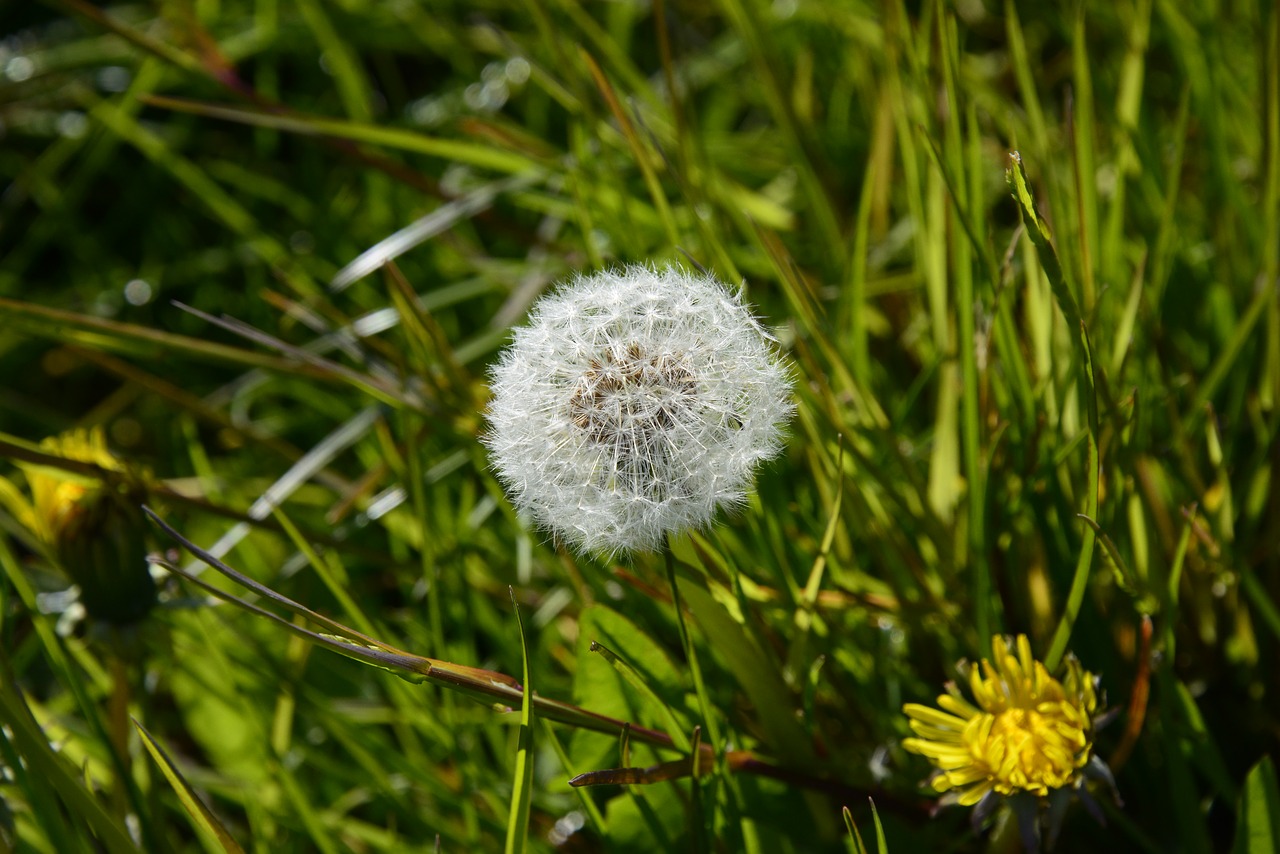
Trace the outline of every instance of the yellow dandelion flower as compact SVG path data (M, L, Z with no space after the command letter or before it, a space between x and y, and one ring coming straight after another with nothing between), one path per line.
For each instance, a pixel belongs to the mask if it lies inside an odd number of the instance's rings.
M78 521L104 488L103 484L93 478L47 467L24 466L32 499L31 525L36 534L49 544L56 545L76 527ZM122 472L121 464L108 450L101 429L74 430L64 434L44 439L39 446L43 450L70 460L92 463L108 471Z
M968 671L973 703L966 700L954 684L936 701L941 710L918 704L905 704L904 710L917 737L903 740L904 749L928 757L939 770L931 782L938 792L953 791L959 805L974 806L992 792L1006 796L1027 793L1041 798L1079 782L1091 760L1095 717L1098 706L1095 678L1070 657L1062 680L1052 677L1043 664L1033 658L1027 636L1019 635L1012 643L997 635L992 642L993 657Z

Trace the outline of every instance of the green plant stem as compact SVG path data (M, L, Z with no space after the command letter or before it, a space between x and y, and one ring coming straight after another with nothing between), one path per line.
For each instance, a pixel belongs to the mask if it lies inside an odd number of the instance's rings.
M1052 244L1047 228L1037 212L1021 157L1016 151L1010 154L1006 177L1027 227L1026 231L1035 246L1041 264L1049 280L1052 291L1070 329L1077 333L1073 341L1078 351L1084 382L1083 396L1086 403L1087 441L1085 515L1090 519L1098 519L1100 464L1098 440L1098 407L1092 350L1086 325ZM1081 609L1087 589L1096 537L1093 527L1086 526L1080 551L1063 614L1057 627L1044 663L1051 672L1056 669L1066 651L1072 629Z
M720 744L719 728L713 715L696 651L692 643L684 616L683 606L676 578L674 555L668 545L663 551L668 580L671 587L677 623L682 645L688 661L702 717L712 744Z

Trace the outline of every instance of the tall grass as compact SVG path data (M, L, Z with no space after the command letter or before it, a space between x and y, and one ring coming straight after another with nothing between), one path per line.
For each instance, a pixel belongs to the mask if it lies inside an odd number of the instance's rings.
M427 850L971 850L1017 844L1005 817L977 832L962 807L930 813L929 765L903 749L905 702L929 703L999 633L1024 633L1051 667L1070 652L1100 678L1113 718L1095 736L1124 804L1097 790L1105 825L1076 804L1065 818L1060 850L1273 851L1280 806L1275 777L1280 596L1277 406L1280 382L1280 17L1271 4L927 2L401 2L204 0L113 5L60 0L0 12L0 453L11 459L0 524L0 846L33 851L129 850L386 851ZM480 446L488 366L538 294L572 272L637 261L700 263L744 290L795 364L798 409L785 455L762 471L750 504L659 554L609 561L564 551L514 516ZM284 617L284 624L225 604L174 572L162 574L160 606L126 628L77 617L54 553L15 509L33 471L74 467L36 444L73 427L100 426L155 512L194 545L332 624L215 575L137 512L163 562ZM469 667L510 675L480 694ZM126 476L79 466L88 483Z

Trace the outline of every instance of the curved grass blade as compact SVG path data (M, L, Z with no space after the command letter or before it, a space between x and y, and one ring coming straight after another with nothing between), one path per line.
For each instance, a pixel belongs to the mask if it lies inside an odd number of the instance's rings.
M214 840L221 849L228 854L242 854L243 849L239 846L221 822L203 802L190 786L163 749L143 726L135 718L133 722L141 737L144 745L166 779L177 794L184 808L197 828Z
M842 806L842 814L846 828L849 835L854 854L869 854L854 820L851 811L847 806Z
M524 693L519 682L510 676L494 671L432 659L406 652L355 630L309 609L239 572L182 536L149 508L142 510L166 533L200 560L231 580L291 613L323 627L328 633L308 630L276 614L211 585L167 561L152 558L153 562L182 577L211 595L256 615L273 621L286 630L349 657L393 672L412 681L426 681L461 692L478 701L507 711L523 702ZM539 715L564 724L616 736L626 728L633 738L663 749L676 750L672 737L664 733L630 724L558 700L533 696Z
M670 729L675 746L684 753L690 751L690 745L672 709L659 696L635 668L611 650L593 639L588 647L591 652L600 654L623 678L630 685L635 688L661 711L666 724Z
M62 342L76 342L144 357L166 352L186 353L202 360L264 369L287 374L297 374L312 379L331 379L330 373L306 362L268 355L140 325L127 323L0 297L0 313L7 323L23 323L25 332Z
M535 169L538 164L522 155L483 146L470 142L429 136L410 130L315 116L286 115L264 111L163 96L149 96L146 100L150 106L307 136L326 137L381 146L510 174L524 173Z
M362 374L301 347L294 346L239 320L225 315L218 317L174 300L173 306L218 327L265 347L271 348L323 372L332 378L342 381L392 407L400 406L421 409L424 405L408 392L373 374Z
M458 222L475 216L490 208L498 196L530 187L546 177L543 170L534 170L486 184L466 194L449 201L362 252L333 276L328 285L333 293L340 292L389 262L451 228Z
M153 557L149 560L201 588L206 593L273 622L289 632L351 658L389 671L412 682L427 682L454 690L503 713L527 704L541 718L582 729L613 735L623 734L663 750L679 751L673 735L626 722L565 702L535 695L517 680L499 672L433 659L405 652L326 617L240 573L178 533L149 508L143 507L144 513L189 552L220 573L285 610L325 628L327 632L316 632L216 587L161 558ZM793 723L800 740L781 738L781 754L790 757L789 767L758 758L751 750L730 750L721 757L726 770L769 777L802 787L828 791L854 791L836 781L811 775L803 768L811 754L804 743L802 731ZM697 767L700 773L710 772L716 764L712 744L699 743ZM710 593L697 597L702 610L710 610ZM747 637L730 618L725 621L745 643ZM694 765L691 756L681 760L692 772ZM681 588L687 594L699 593L697 586ZM759 663L749 656L740 663Z

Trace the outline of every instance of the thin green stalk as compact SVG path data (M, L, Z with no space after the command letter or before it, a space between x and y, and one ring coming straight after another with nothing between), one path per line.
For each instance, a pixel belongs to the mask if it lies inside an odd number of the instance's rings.
M1057 302L1070 328L1076 332L1073 342L1077 348L1084 381L1083 391L1087 410L1087 441L1085 514L1091 519L1098 519L1100 465L1098 441L1098 414L1092 351L1087 328L1053 247L1047 228L1037 213L1021 157L1013 151L1005 175L1020 209L1027 233L1034 245ZM1051 672L1056 669L1067 649L1072 629L1081 609L1089 580L1096 535L1092 528L1086 525L1080 552L1064 610L1045 659L1045 665Z
M509 588L509 594L516 618L521 643L523 677L520 722L517 753L513 774L513 788L509 813L505 849L506 854L515 854L526 850L529 830L529 822L533 783L534 721L533 691L530 672L530 660L523 622L513 588Z
M676 577L674 554L668 544L663 550L668 581L671 588L679 635L689 666L699 704L700 713L713 746L721 745L721 736L706 689L696 650L692 643L684 616L682 601Z

